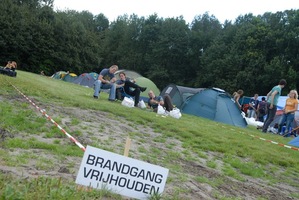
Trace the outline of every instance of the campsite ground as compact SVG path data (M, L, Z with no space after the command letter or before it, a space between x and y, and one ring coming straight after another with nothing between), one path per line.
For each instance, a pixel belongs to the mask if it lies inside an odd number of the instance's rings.
M208 167L208 160L214 160L219 167L225 164L222 161L225 155L213 152L207 152L208 158L201 158L191 154L188 159L185 153L188 149L182 146L181 142L174 137L170 137L162 143L158 141L162 134L145 125L141 125L133 124L121 117L117 117L105 112L92 110L87 110L71 107L65 107L49 105L40 105L47 113L51 113L53 118L59 118L61 122L61 126L68 129L71 133L77 130L82 130L82 136L75 138L85 146L90 145L98 144L104 149L123 154L126 138L131 134L131 146L129 156L138 159L149 162L153 162L153 159L147 159L147 155L142 152L147 152L159 150L159 159L176 158L172 161L175 167L171 168L165 189L164 194L168 199L176 198L174 199L244 199L248 200L255 199L266 199L285 200L296 199L290 195L299 192L298 188L289 184L272 184L263 180L245 176L240 181L231 177L225 176L216 168ZM18 138L25 140L32 138L32 135L25 133L12 134L6 129L0 128L0 148L13 157L21 157L25 155L35 155L29 162L15 166L0 164L0 173L9 174L21 179L34 178L42 176L62 178L71 181L75 180L81 161L81 157L61 157L53 155L43 150L33 149L16 148L12 150L7 149L3 149L1 143L11 137ZM54 138L47 138L43 133L38 136L35 136L35 140L47 143L53 143ZM1 102L9 102L14 105L14 101L22 101L26 102L26 100L20 97L8 100L4 96L0 96ZM62 134L56 138L62 139L60 145L75 145L64 135ZM298 176L294 176L294 181L299 182ZM75 124L71 119L80 119ZM159 165L159 160L155 160L154 164ZM173 147L171 151L168 150L169 145ZM48 126L53 126L49 121Z

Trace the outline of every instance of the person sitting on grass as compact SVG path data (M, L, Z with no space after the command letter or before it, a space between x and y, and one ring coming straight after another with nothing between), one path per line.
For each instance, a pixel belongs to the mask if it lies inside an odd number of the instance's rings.
M158 105L160 105L166 109L166 111L170 112L174 107L172 103L171 97L170 96L166 94L164 97L164 98L161 96L155 96L154 92L151 89L148 94L149 98L148 103L148 107L153 109L156 113L158 109Z
M115 101L116 99L115 100L116 84L115 86L116 79L114 73L118 70L118 66L117 65L113 65L109 68L106 68L101 71L98 77L98 81L97 79L94 83L94 92L93 97L96 99L98 99L101 89L110 89L109 98L108 100L111 101Z
M129 95L134 97L135 99L134 106L137 107L138 107L138 105L140 97L140 93L145 91L147 89L146 87L142 87L136 84L134 80L129 80L131 79L127 78L125 73L120 71L119 76L120 79L116 81L117 87L116 92L118 97L116 97L120 100L122 99L121 94L121 87L123 87L125 93ZM133 90L130 88L134 88Z
M17 63L14 61L8 61L8 62L5 67L4 69L9 69L13 71L15 71L17 67Z

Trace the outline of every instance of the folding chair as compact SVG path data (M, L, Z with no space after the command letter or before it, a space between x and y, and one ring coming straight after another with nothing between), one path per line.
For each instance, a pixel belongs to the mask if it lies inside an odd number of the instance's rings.
M119 95L120 95L121 100L123 100L124 97L126 97L134 99L134 97L126 93L123 87L119 87L121 88L118 88L118 90L120 94L116 94Z

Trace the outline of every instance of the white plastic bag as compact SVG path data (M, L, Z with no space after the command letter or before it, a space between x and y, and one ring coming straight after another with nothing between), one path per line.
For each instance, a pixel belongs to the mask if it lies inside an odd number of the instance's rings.
M159 104L157 108L157 114L161 115L165 115L165 113L166 113L164 108Z
M169 112L169 115L174 118L178 119L182 116L180 110L177 108L175 108Z
M145 102L142 100L140 100L138 104L138 105L141 109L145 109L146 107Z
M132 98L124 97L124 98L121 104L124 106L132 108L130 107L134 107L134 100Z

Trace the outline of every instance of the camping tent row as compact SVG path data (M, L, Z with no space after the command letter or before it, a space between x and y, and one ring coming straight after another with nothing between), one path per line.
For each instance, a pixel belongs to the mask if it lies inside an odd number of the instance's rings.
M98 74L94 72L90 73L84 73L78 76L77 75L73 73L69 73L64 71L61 71L54 73L51 77L55 79L63 80L64 81L73 83L88 87L93 87L94 81L98 78Z
M240 110L233 99L230 94L221 89L217 88L190 88L186 87L178 86L174 84L170 84L162 90L160 95L163 96L167 94L171 97L174 105L181 110L182 113L184 113L206 118L219 122L235 126L242 127L246 127L247 123Z
M52 75L51 77L55 79L59 79L64 81L73 83L92 88L94 87L94 83L98 78L98 74L94 72L90 73L84 73L78 76L76 74L72 73L68 73L63 71L59 71ZM141 99L142 99L147 102L148 97L147 93L148 94L149 90L153 90L155 94L160 94L160 91L154 82L147 78L134 71L128 70L122 69L124 70L119 70L115 72L116 78L120 77L118 76L120 72L124 72L126 75L128 77L135 80L137 84L143 87L147 87L147 90L146 90L140 94Z
M202 117L210 119L216 121L240 127L246 127L247 123L245 119L242 115L240 110L235 103L231 96L223 90L216 88L194 88L179 86L174 84L170 84L163 89L161 93L155 84L150 80L133 71L127 70L120 70L115 73L117 75L121 72L125 72L128 77L135 79L137 84L144 87L147 87L147 90L140 95L142 99L147 100L147 93L150 89L154 91L155 94L160 94L161 97L167 94L171 97L173 104L178 108L184 113ZM98 77L85 72L78 77L73 80L73 84L74 83L90 87L93 87L94 82ZM59 79L66 80L67 76L66 74ZM56 76L54 74L53 77L61 77L61 75Z

